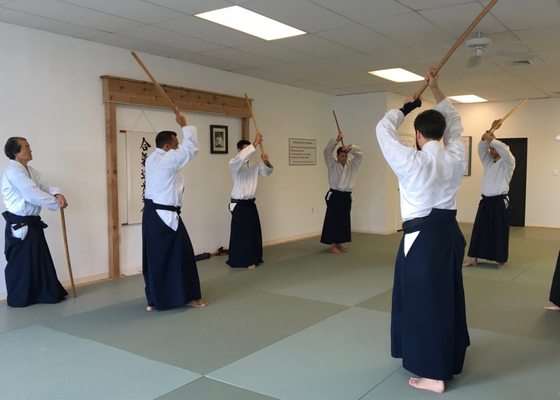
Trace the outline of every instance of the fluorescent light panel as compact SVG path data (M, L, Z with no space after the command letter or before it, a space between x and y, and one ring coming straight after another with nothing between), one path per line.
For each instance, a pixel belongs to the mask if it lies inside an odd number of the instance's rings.
M424 77L418 75L404 69L400 68L395 68L391 69L387 69L374 71L369 71L370 74L375 75L384 79L390 80L396 82L406 82L419 81L424 80Z
M251 35L256 36L265 40L272 40L301 35L306 34L305 32L287 25L238 6L232 6L224 8L194 15L197 17L208 20Z
M461 103L473 103L485 102L489 101L485 99L475 95L459 95L457 96L449 96L449 98Z

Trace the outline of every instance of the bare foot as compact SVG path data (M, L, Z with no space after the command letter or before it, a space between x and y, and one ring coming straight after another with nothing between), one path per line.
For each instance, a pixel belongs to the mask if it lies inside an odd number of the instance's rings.
M202 308L208 306L208 303L202 300L203 299L199 299L197 300L193 300L187 303L186 306L186 307L197 308Z
M479 263L478 262L477 258L471 257L468 260L463 263L463 267L474 266L475 266Z
M337 246L336 244L332 244L329 251L334 254L340 254L341 252L341 251Z
M544 309L552 311L560 311L560 307L555 305L551 305L549 306L544 306Z
M415 388L425 390L431 391L437 393L443 393L445 390L445 385L444 381L425 378L417 378L411 377L409 380L409 385Z
M146 309L147 312L150 312L154 310L155 308L152 306L147 306Z
M341 244L336 244L336 247L341 251L343 251L347 249Z
M498 268L499 267L501 267L505 266L505 263L497 263Z
M252 265L251 265L247 267L249 270L253 270L257 268L258 267L254 264Z

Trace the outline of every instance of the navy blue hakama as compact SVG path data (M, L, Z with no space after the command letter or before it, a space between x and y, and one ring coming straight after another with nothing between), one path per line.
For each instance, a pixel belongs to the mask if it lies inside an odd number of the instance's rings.
M477 212L472 233L468 252L468 256L478 258L495 261L501 264L507 262L508 258L509 238L509 211L505 204L508 200L507 195L490 196L490 197L482 195Z
M229 248L229 257L226 262L230 267L239 268L247 267L253 265L258 265L263 262L262 255L263 255L262 244L262 234L259 216L255 202L255 199L242 200L232 199L231 202L236 204L232 212Z
M184 306L189 302L201 298L201 292L199 278L193 248L187 231L181 218L176 231L165 224L155 210L161 209L181 211L172 207L157 204L145 198L142 222L143 272L145 284L145 292L148 304L156 309L161 310Z
M559 253L555 270L552 281L549 300L554 304L559 307L560 307L560 251Z
M325 200L327 208L324 220L320 242L326 244L338 244L351 242L351 221L350 214L352 203L352 199L351 192L346 192L330 189L325 196Z
M462 276L462 264L465 247L465 240L455 219L456 210L433 209L429 216L406 222L402 225L406 233L421 231L405 257L403 237L397 254L392 302L391 325L391 353L394 358L402 358L404 368L421 377L446 381L462 371L466 350L470 343L466 322L465 303Z
M59 282L51 255L43 232L47 225L42 222L40 216L19 216L6 211L2 214L6 220L5 237L5 255L7 262L5 270L5 276L7 291L7 304L12 307L24 307L37 303L60 303L68 293ZM13 237L11 227L12 223L18 225L20 229L27 225L28 232L23 240Z

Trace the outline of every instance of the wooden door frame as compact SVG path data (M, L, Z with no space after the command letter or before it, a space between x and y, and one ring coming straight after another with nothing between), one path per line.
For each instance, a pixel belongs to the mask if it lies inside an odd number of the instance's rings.
M134 105L153 108L169 108L168 103L158 92L153 83L144 81L106 75L101 76L105 111L106 159L108 226L108 253L109 279L120 277L120 235L118 203L117 152L117 104ZM249 139L249 124L250 112L245 97L240 97L188 88L163 84L162 87L171 99L181 110L227 116L240 117L242 121L242 139Z

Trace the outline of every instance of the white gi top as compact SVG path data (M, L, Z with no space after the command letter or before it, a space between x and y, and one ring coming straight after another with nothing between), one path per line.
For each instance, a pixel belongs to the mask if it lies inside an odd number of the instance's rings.
M53 195L60 194L60 189L56 187L50 187L46 182L39 172L30 166L26 166L15 160L9 160L8 166L4 172L2 180L2 188L3 200L7 211L19 216L35 216L39 215L42 207L55 211L59 209L59 204Z
M446 127L442 141L430 141L425 144L421 151L398 142L397 130L404 120L403 112L396 109L388 111L377 126L377 138L383 154L390 166L398 177L401 201L401 212L403 221L426 216L430 213L433 208L444 209L456 209L456 201L455 197L460 185L466 163L466 150L460 136L463 130L459 113L448 100L444 99L433 108L442 113L446 120Z
M237 155L229 161L229 167L233 182L233 188L231 194L231 199L245 200L255 198L256 188L257 190L258 175L267 176L272 173L273 169L266 166L262 161L258 162L250 161L249 158L256 150L253 144L250 144L240 151L239 151Z
M194 158L198 151L198 140L196 127L188 125L182 128L184 137L178 148L167 151L157 148L146 160L145 166L146 178L145 198L151 200L155 203L172 206L181 206L184 189L184 181L182 173L180 172L181 168ZM158 214L164 223L174 230L178 229L179 216L176 212L165 210L157 210Z
M351 145L349 153L353 157L349 157L345 165L342 165L333 154L333 152L338 143L336 140L331 138L324 150L324 157L328 172L328 177L330 188L333 189L344 192L351 192L355 184L356 174L362 160L363 156L361 149L357 146Z
M515 167L515 158L506 144L496 139L490 143L482 139L478 146L478 153L481 161L484 167L484 174L482 188L482 194L485 196L495 196L509 193L509 186ZM501 158L496 161L493 160L488 151L490 146L495 149Z

